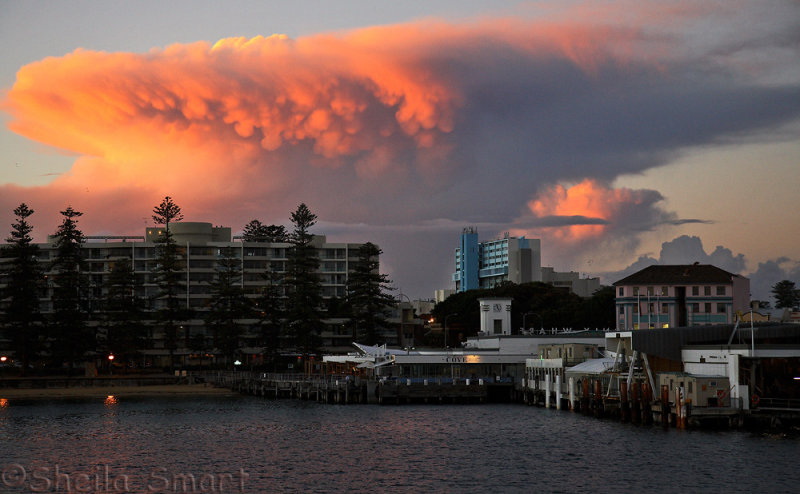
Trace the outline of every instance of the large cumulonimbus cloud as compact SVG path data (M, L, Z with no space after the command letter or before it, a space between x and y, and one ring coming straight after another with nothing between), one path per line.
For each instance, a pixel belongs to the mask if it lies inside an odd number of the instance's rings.
M602 14L576 9L559 18L522 20L498 19L456 25L429 21L293 39L280 36L223 39L215 43L178 44L146 53L107 53L80 49L62 57L49 58L22 67L2 107L11 115L11 129L33 140L77 154L73 168L46 186L25 188L9 184L0 187L0 213L4 219L21 200L36 208L44 231L55 229L57 211L69 204L86 213L81 222L88 232L136 232L152 207L164 195L174 196L189 218L239 226L253 218L282 222L300 201L308 203L323 219L341 225L395 225L395 235L413 252L426 223L442 219L461 224L483 224L530 234L546 233L568 247L587 234L603 241L611 233L652 229L660 224L709 219L683 219L661 209L659 192L614 189L608 185L616 176L662 165L684 148L779 126L800 117L800 79L780 67L797 58L799 8L788 2L772 9L769 32L737 32L738 22L752 10L718 5L710 12L679 2L666 8L639 7ZM705 23L716 23L718 35L694 39ZM451 245L432 244L427 246L449 252ZM638 205L632 218L628 204Z

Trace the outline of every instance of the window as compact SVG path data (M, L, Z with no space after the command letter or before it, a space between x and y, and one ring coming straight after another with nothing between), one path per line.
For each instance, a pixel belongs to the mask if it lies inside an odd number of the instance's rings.
M692 289L692 296L699 296L699 287L697 286L693 286Z
M717 286L716 289L716 295L720 296L724 296L726 293L726 287L724 286Z
M669 291L667 286L662 286L661 289L661 296L668 296Z
M639 287L633 287L633 294L634 296L639 295Z
M624 289L625 288L621 287L619 289L619 295L620 297L624 296Z
M705 303L704 306L704 312L707 313L711 313L711 309L712 305L711 303Z
M717 312L720 313L726 313L727 311L727 309L726 304L722 303L718 303L717 306Z
M639 312L639 304L635 304L633 307L633 312L634 314L638 314Z
M666 304L662 304L661 307L661 313L663 314L667 314L668 312L668 305Z
M624 306L620 305L619 308L619 313L620 315L624 315Z
M647 294L650 295L654 295L654 287L650 286L648 287L647 288Z
M690 306L691 311L695 313L699 312L699 308L700 304L698 303L691 303Z
M655 313L655 305L654 303L650 303L648 306L648 313L650 314Z
M709 286L705 286L704 289L704 295L706 296L710 296L711 294L711 287Z

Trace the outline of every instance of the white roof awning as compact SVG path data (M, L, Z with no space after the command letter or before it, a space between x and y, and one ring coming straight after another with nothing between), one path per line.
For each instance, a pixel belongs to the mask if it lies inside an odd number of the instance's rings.
M599 375L613 368L615 359L611 358L602 358L598 359L591 359L564 370L568 374L592 374Z

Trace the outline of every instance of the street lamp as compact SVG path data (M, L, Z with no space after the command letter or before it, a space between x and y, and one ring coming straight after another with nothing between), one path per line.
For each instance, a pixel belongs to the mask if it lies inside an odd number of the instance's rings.
M113 377L113 361L115 357L112 353L108 356L109 366L109 373L110 377Z
M455 316L459 314L457 313L451 313L453 314L449 314L445 317L444 328L445 336L444 338L445 348L448 348L447 342L448 338L448 320L451 316Z

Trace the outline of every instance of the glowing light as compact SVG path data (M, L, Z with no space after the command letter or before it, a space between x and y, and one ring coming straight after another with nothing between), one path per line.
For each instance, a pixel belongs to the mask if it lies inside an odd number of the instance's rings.
M2 356L1 358L0 356L0 362L6 363L5 362L7 361L7 357L6 356Z
M112 353L111 355L108 356L108 360L111 361L113 361L115 357Z
M0 398L0 408L5 408L9 406L9 404L8 399L2 398Z
M109 405L115 405L118 403L118 399L113 395L108 395L104 401L104 404L108 406Z

